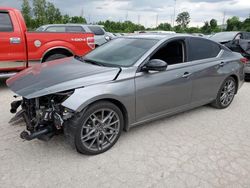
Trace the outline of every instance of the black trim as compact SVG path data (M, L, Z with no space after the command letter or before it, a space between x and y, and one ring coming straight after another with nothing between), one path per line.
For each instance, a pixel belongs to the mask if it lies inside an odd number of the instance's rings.
M9 13L9 11L7 10L0 10L0 13Z

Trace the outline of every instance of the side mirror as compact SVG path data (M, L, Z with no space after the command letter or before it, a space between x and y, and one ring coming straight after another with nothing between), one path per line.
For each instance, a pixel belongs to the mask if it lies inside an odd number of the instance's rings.
M150 61L146 63L142 69L142 70L147 71L164 71L166 70L168 65L165 61L158 59L154 59L150 60Z
M111 37L109 36L105 36L106 41L110 41L111 39Z

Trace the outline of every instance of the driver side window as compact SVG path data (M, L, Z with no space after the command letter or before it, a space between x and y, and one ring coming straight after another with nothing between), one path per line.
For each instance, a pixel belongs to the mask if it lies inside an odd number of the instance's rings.
M152 59L159 59L164 61L167 62L168 65L172 65L182 63L186 62L185 61L185 48L184 41L182 40L175 40L168 43L157 51L151 58Z

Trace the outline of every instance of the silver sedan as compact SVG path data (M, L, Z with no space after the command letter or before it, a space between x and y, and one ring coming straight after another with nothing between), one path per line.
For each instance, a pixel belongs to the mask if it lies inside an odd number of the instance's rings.
M208 104L220 109L228 108L244 81L244 65L245 59L239 54L231 51L222 45L208 39L186 35L175 34L163 35L143 34L117 38L82 57L72 57L45 63L27 69L7 80L9 88L23 98L11 104L11 112L16 113L18 108L22 108L12 121L17 120L20 115L26 120L27 130L21 133L21 138L28 140L36 138L46 140L59 133L63 132L70 143L81 153L91 155L97 154L107 151L115 144L123 130L127 131L133 126L188 110L196 107Z

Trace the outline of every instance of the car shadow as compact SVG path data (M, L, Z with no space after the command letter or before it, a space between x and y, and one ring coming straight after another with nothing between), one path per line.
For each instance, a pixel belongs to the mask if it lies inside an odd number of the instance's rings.
M8 78L0 78L0 89L6 89L7 88L6 81Z

